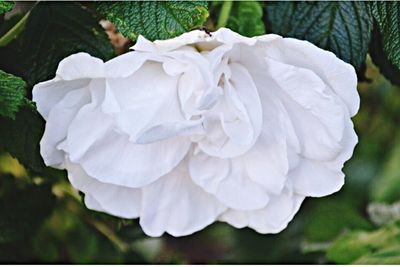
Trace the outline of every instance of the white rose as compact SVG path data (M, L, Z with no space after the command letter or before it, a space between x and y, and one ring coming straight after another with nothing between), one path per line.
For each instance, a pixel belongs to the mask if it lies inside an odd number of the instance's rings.
M125 218L140 218L140 224L146 234L157 237L166 232L175 236L188 235L203 228L217 220L225 221L236 227L250 227L261 233L276 233L284 229L297 211L306 196L319 197L338 191L344 183L343 163L351 157L357 140L351 119L359 109L359 97L356 89L357 79L354 69L331 53L323 50L308 42L274 35L246 38L227 29L221 29L211 34L196 30L170 40L151 42L140 36L132 51L105 63L84 53L75 54L61 61L55 79L35 85L33 96L39 111L47 122L41 145L41 153L46 165L67 169L69 178L74 187L85 193L85 203L88 208Z

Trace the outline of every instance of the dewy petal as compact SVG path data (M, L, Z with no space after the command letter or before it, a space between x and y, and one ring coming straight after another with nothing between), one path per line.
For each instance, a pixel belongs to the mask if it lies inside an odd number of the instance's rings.
M357 90L357 77L354 68L350 65L339 59L331 52L321 49L306 41L303 41L290 38L284 38L280 39L277 39L269 43L268 47L265 51L266 56L286 64L308 69L312 71L322 78L324 82L328 85L335 94L337 94L346 105L350 116L354 116L358 111L360 103L360 99Z
M230 159L220 159L215 157L211 157L201 152L190 157L189 166L190 176L196 184L200 186L206 191L214 195L225 205L231 208L242 210L258 209L263 207L267 204L269 199L268 194L262 186L254 182L248 177L244 168L244 165L241 159L234 160Z
M140 224L144 232L150 236L160 236L165 232L175 236L189 235L201 229L214 222L216 219L226 208L220 204L216 198L193 183L186 168L187 163L185 160L171 172L154 183L143 188L143 199L140 220Z
M271 198L267 206L263 209L251 211L239 211L231 209L221 215L220 220L228 223L237 228L249 227L262 234L273 233L277 233L285 229L287 225L293 218L305 197L297 194L293 194L286 188L281 195Z
M67 135L67 131L70 124L78 112L80 107L88 102L90 98L88 89L81 89L79 90L70 91L60 102L56 104L50 112L45 128L44 134L40 142L40 151L46 165L56 167L61 167L65 157L64 152L57 149L57 146L63 141L64 141Z
M140 216L141 198L141 189L137 189L109 184L101 182L91 177L77 164L67 161L66 167L68 171L68 177L72 185L77 189L85 193L85 202L88 208L99 211L104 211L113 215L125 218L136 218Z

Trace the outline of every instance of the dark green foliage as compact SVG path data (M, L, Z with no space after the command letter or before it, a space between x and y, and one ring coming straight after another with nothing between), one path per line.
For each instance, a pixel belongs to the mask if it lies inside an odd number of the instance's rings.
M142 35L151 40L172 38L190 30L202 26L208 16L208 5L207 1L131 1L127 2L99 2L97 10L113 23L122 34L134 41L138 35Z
M265 34L265 28L263 20L263 9L260 3L255 1L240 1L234 2L232 10L228 22L227 27L243 35L251 37L260 35Z
M367 3L363 2L339 1L322 1L320 2L270 2L266 3L268 27L267 28L270 32L290 37L307 40L322 48L334 52L338 57L351 64L357 69L361 66L365 59L368 49L373 22L371 13Z
M372 39L370 45L369 53L374 63L378 66L381 73L394 84L400 85L400 69L390 62L387 57L383 48L383 44L382 35L376 27L374 27Z
M0 15L9 11L14 7L15 3L14 1L2 1L4 0L0 1Z
M394 148L389 156L387 161L384 166L383 170L378 175L377 179L375 179L373 184L372 199L377 202L381 202L392 203L400 199L400 174L399 170L400 154L400 134L394 144Z
M400 69L400 2L396 1L390 2L379 2L381 1L372 3L372 13L377 23L378 28L382 35L382 41L384 50L390 62Z
M25 93L25 88L26 84L23 80L13 75L7 73L0 70L0 115L14 119L16 113L23 102L24 97Z
M40 115L30 106L26 105L17 113L15 120L0 117L0 146L10 153L10 154L18 159L23 165L36 172L43 171L44 167L45 167L39 151L39 143L44 130L44 122Z
M12 190L1 194L0 205L0 244L17 241L21 239L29 240L33 235L34 232L40 225L47 216L51 214L55 199L51 192L51 187L43 185L39 186L35 185L27 185L25 188ZM1 179L5 179L8 177L1 177Z
M22 75L30 86L38 82L53 78L59 62L64 58L74 53L81 52L86 52L96 57L106 60L110 59L113 55L113 49L106 34L103 29L99 24L97 18L86 8L77 3L59 2L60 3L48 2L41 2L32 11L23 34L19 60L23 67Z
M314 216L308 220L305 229L305 233L309 241L317 242L328 241L333 239L345 230L356 229L370 229L371 227L370 223L364 218L361 215L354 207L356 205L336 196L319 200L314 202Z

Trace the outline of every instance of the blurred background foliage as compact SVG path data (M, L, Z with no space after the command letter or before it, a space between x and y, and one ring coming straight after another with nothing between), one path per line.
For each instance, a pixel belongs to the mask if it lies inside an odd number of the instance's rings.
M173 2L89 3L44 3L0 1L0 68L5 74L0 73L0 99L13 99L0 114L0 262L15 263L33 262L56 263L321 263L400 264L400 97L398 57L385 42L400 42L400 36L388 36L384 33L391 24L400 28L400 21L382 22L385 14L400 15L400 5L335 2L318 3L264 2L215 2L193 1L182 3ZM225 26L249 37L271 32L308 40L333 52L356 67L360 80L358 87L361 98L361 108L354 121L359 140L352 159L345 165L346 183L339 193L319 199L307 199L287 229L277 235L261 235L249 229L236 229L224 223L215 223L204 230L187 237L177 238L166 235L160 238L150 238L144 235L136 220L124 220L86 209L82 202L82 195L71 187L64 172L45 167L39 155L38 145L45 125L30 101L32 86L36 83L53 77L58 63L65 56L82 50L105 60L127 51L140 33L151 39L168 38L202 25L210 31ZM161 7L169 12L160 13L167 28L142 28L136 23L140 16L151 19L152 11ZM355 23L347 20L355 14L364 16ZM173 12L178 6L185 15Z

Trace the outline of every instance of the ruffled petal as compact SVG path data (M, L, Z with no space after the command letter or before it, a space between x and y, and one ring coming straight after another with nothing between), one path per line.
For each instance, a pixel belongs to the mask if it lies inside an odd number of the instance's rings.
M59 64L56 74L58 76L63 80L69 81L78 79L89 78L101 78L105 77L105 67L104 62L100 59L92 56L86 53L77 53L63 59Z
M204 126L207 133L205 138L199 142L200 149L210 155L223 158L239 156L249 150L254 144L261 131L262 123L262 112L260 100L256 87L249 73L244 67L237 63L228 64L228 69L224 72L223 79L224 85L222 85L224 93L219 102L215 107L205 114Z
M141 189L137 189L99 182L99 181L91 177L77 164L67 161L66 167L68 171L68 177L72 185L77 189L85 193L85 202L88 208L99 211L104 211L112 215L124 218L136 218L140 216L141 200Z
M226 208L220 204L216 198L193 183L189 176L186 166L188 162L184 161L171 172L154 183L143 188L143 198L140 224L145 233L150 236L160 236L165 232L175 236L189 235L201 229L214 222L216 219Z
M340 141L343 135L344 125L345 111L342 104L336 101L336 99L331 93L326 90L326 84L313 73L307 70L273 61L267 61L269 64L268 70L271 81L271 86L275 87L276 93L284 105L289 115L299 141L301 146L301 153L307 158L319 160L330 160L336 158L342 148Z
M90 79L82 79L71 81L65 81L55 78L55 79L36 84L33 88L32 94L32 98L34 102L36 102L37 109L44 119L47 120L50 112L55 105L59 102L65 97L68 92L75 90L84 90L90 84Z
M311 70L323 79L323 80L335 94L337 94L346 105L350 116L354 116L358 111L360 103L360 99L357 90L357 77L354 68L350 65L339 59L331 52L319 48L313 44L306 41L303 41L290 38L279 38L269 43L268 49L264 49L266 56L267 56L283 63L294 66Z
M244 210L258 209L263 207L268 203L269 197L267 191L259 184L252 181L247 174L241 159L221 159L207 155L203 153L198 153L197 155L193 155L190 157L189 166L190 176L196 184L200 186L206 191L214 195L225 205L233 209Z
M271 198L267 206L263 209L251 211L239 211L230 209L220 216L220 220L228 223L237 228L249 227L262 234L277 233L285 229L299 209L301 204L305 197L301 195L293 194L286 188L281 195Z
M128 137L117 133L114 131L110 131L101 139L92 145L88 149L82 157L76 160L89 175L103 182L123 186L138 188L149 184L166 174L175 168L188 152L190 145L190 141L184 137L171 138L166 140L149 144L135 144L129 141Z
M78 112L81 106L85 105L90 100L89 91L86 89L77 90L71 91L59 102L51 110L46 123L44 134L40 142L40 151L45 163L47 166L60 167L64 161L65 156L63 151L60 150L56 147L63 141L64 141L67 135L67 131L70 124Z
M306 159L301 159L301 162L297 165L299 166L290 172L289 177L293 183L295 192L307 196L316 197L320 197L325 196L331 194L340 190L344 183L344 175L339 168L339 170L333 170L329 168L322 162L315 161Z

